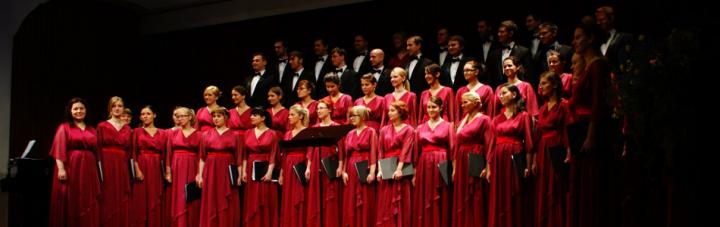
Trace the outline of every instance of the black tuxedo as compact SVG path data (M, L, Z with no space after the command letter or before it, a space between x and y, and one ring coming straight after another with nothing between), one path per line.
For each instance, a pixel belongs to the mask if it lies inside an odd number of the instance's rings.
M632 34L616 31L615 35L610 42L605 55L609 62L611 67L611 71L617 72L621 63L626 61L629 57L627 52L624 47L632 44L634 38Z
M342 72L342 73L338 75L340 78L340 92L349 95L354 98L361 97L362 93L361 91L358 95L358 89L360 88L359 83L359 78L355 75L357 75L350 67L346 67Z
M433 63L433 61L425 57L425 55L421 55L419 59L412 72L411 76L409 67L411 66L412 61L412 57L404 67L407 70L410 84L410 90L417 95L421 94L425 90L429 89L429 86L424 78L425 72L425 67Z
M442 71L439 80L440 84L444 86L450 87L456 92L459 88L468 84L468 81L464 77L464 67L465 63L470 59L464 56L458 61L458 67L456 72L455 80L453 84L451 77L451 72L450 72L452 64L452 57L448 58L442 68Z
M375 91L376 94L383 97L387 94L393 92L394 89L390 81L390 75L391 69L384 67L377 82L377 85Z
M266 70L260 77L259 81L257 83L253 93L251 95L250 93L252 90L252 82L254 75L249 76L246 81L246 86L248 89L248 98L246 98L247 103L249 106L256 107L261 106L266 108L270 105L267 100L267 94L270 88L276 83L273 78L278 78L272 71Z
M369 58L370 60L370 57L369 50L363 59L361 63L359 68L357 69L354 68L354 61L357 56L353 57L352 59L351 65L348 66L351 68L353 68L354 72L361 77L363 75L370 72L372 69L372 67Z
M297 94L297 90L300 80L307 80L311 83L315 82L313 74L311 70L304 68L301 74L298 75L297 83L293 85L293 80L295 73L291 72L289 76L283 79L281 86L283 90L284 95L283 100L283 105L287 108L293 105L299 101ZM291 68L290 71L294 71Z
M503 73L502 64L503 63L502 54L503 48L499 48L492 51L488 54L488 60L486 65L487 75L487 82L494 88L501 84L505 83L507 79ZM524 69L524 74L521 74L518 78L531 83L533 87L537 87L537 80L538 76L536 75L532 61L532 57L529 49L516 43L512 48L509 56L515 56L519 59Z
M280 73L279 66L280 62L278 59L271 64L269 64L270 69L269 70L273 71L274 74L278 76L275 80L279 84L283 84L285 79L288 78L292 77L293 73L293 71L287 59L285 62L285 65L283 70L283 74L281 76Z
M334 71L335 67L331 61L331 57L332 56L328 55L324 62L319 75L316 75L315 70L317 59L312 61L306 65L305 69L310 71L312 73L315 83L315 88L316 86L314 97L317 100L324 97L328 95L326 88L325 90L325 85L324 78L326 74Z
M498 42L494 40L490 40L490 44L488 52L487 59L484 55L484 46L485 40L480 40L479 43L473 44L477 46L475 46L471 48L465 48L471 50L471 56L473 56L482 63L486 63L488 59L493 51L500 48L501 47L499 43Z

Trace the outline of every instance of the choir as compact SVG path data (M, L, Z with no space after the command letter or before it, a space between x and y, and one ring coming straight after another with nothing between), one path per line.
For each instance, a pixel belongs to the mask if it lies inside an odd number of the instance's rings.
M356 50L363 53L345 65L345 49L335 48L329 53L324 39L315 40L317 61L311 61L308 70L303 69L303 55L296 51L287 54L283 41L276 42L284 61L266 69L267 60L264 54L255 54L253 64L256 74L231 90L233 106L228 110L217 103L222 93L217 86L208 86L204 91L205 106L196 110L180 106L173 111L174 128L156 129L154 122L157 116L151 105L140 109L140 127L130 128L131 112L120 97L112 97L108 104L109 117L94 128L85 122L86 102L78 98L71 99L66 110L67 120L58 127L50 154L56 161L50 216L51 226L323 226L327 227L414 226L484 226L501 227L524 226L595 226L607 202L600 195L606 183L605 165L615 129L609 126L611 104L604 101L611 74L608 60L602 56L596 29L586 25L576 27L573 41L572 72L566 73L567 51L558 51L556 40L546 37L557 32L557 25L545 23L540 25L541 37L531 48L533 55L542 55L541 63L530 62L511 51L521 46L513 40L514 23L506 21L499 28L500 44L489 40L478 60L463 55L464 38L451 36L437 64L421 51L423 40L418 36L407 38L400 32L393 37L400 51L384 66L384 51L377 49L369 50L364 36L356 35ZM284 148L280 142L291 139L308 127L324 127L351 124L353 129L334 146ZM396 159L398 165L383 177L379 160ZM193 182L201 191L200 198L194 200L188 195ZM338 160L337 168L326 169L325 159ZM403 168L412 165L414 176L406 176ZM547 72L530 76L531 70L540 68ZM538 81L522 81L535 75ZM330 62L335 68L326 69Z

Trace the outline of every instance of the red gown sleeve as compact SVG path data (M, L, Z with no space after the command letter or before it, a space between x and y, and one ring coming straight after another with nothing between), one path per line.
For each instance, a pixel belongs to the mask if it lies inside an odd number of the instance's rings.
M406 130L403 134L401 139L403 140L402 144L402 149L400 154L399 161L401 161L405 163L411 163L413 157L412 152L413 146L415 142L415 131L413 127L409 127L407 131Z
M54 137L53 142L51 149L50 154L54 159L59 160L63 162L67 162L67 138L66 125L68 124L61 124L57 129Z

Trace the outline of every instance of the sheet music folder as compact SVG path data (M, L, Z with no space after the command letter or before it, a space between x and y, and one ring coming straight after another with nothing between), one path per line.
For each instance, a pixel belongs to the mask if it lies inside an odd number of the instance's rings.
M343 137L355 127L351 125L340 125L338 126L314 127L305 129L301 131L294 137L290 140L279 142L282 148L304 147L311 146L321 146L336 145L338 140Z

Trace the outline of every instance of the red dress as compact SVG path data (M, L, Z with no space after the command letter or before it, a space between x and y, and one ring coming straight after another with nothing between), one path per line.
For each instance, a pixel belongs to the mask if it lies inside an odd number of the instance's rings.
M237 108L232 108L229 112L229 118L227 123L227 127L233 130L242 132L241 135L245 131L251 128L253 128L253 126L250 120L251 112L251 108L246 109L243 113L238 113L238 112Z
M417 99L416 94L410 91L406 91L399 100L405 102L408 108L409 113L407 119L403 122L409 125L413 126L417 125L417 112L416 103ZM396 101L395 97L393 96L394 92L386 94L385 99L386 109L385 116L385 121L382 126L390 124L388 119L387 113L392 103Z
M87 125L85 130L63 123L57 128L50 152L50 156L63 162L67 178L63 183L58 180L58 168L54 170L50 204L49 226L58 227L90 227L99 226L100 220L99 212L100 184L96 165L97 145L96 130Z
M569 106L573 121L568 126L568 133L571 149L575 155L571 164L571 194L570 198L572 205L568 208L575 212L570 221L576 226L607 226L607 217L610 209L610 202L609 174L612 157L618 149L613 147L617 143L613 140L620 132L611 118L612 109L607 100L607 91L611 86L611 73L606 59L601 58L588 63L584 71L573 88L571 97L569 101ZM586 137L590 123L594 123L596 132L595 142L596 146L595 152L585 153L578 153Z
M569 115L567 101L562 100L551 108L548 108L547 102L540 108L540 112L536 126L539 139L536 148L536 152L537 173L535 189L536 190L535 223L535 227L561 227L565 226L567 206L567 194L568 196L567 180L560 177L553 167L548 153L547 155L548 148L561 146L565 150L568 146L566 123Z
M171 188L171 208L172 221L169 226L178 226L182 227L189 226L199 226L200 200L196 200L186 204L184 187L187 183L194 182L198 171L198 161L199 163L198 153L202 131L196 130L186 137L183 133L181 128L168 133L166 164L170 166L172 179Z
M358 174L355 167L355 163L362 161L369 161L368 168L377 161L378 138L375 130L370 127L366 127L358 134L356 129L349 132L345 139L345 153L344 163L345 171L348 176L348 180L343 190L343 204L342 202L343 227L371 227L375 226L376 209L376 199L375 184L360 183L360 180L367 183L366 179L358 179Z
M215 129L204 132L200 143L199 150L200 158L204 160L203 178L200 211L200 226L240 226L240 209L239 192L237 187L230 184L229 168L237 169L237 165L240 161L240 152L242 144L240 134L236 131L228 130L221 134Z
M314 100L306 107L302 105L302 101L297 102L296 104L304 107L308 110L309 118L309 126L311 126L315 125L318 119L317 112L317 106L319 102Z
M132 188L132 202L130 213L130 226L161 226L161 211L163 198L164 180L164 167L161 167L161 161L164 154L165 156L166 140L165 130L157 129L155 134L151 135L144 128L135 128L133 135L133 147L132 152L134 159L137 163L144 177L143 181L135 181Z
M409 227L411 223L411 207L410 194L411 186L410 177L405 177L399 180L389 179L391 180L378 180L378 196L376 225L381 227L386 226ZM415 131L412 126L407 125L397 132L391 123L381 129L379 136L378 160L393 157L398 157L398 162L408 163L412 163L412 149L414 149Z
M196 119L196 124L194 128L203 132L215 128L212 120L212 116L209 111L209 107L204 107L197 110Z
M370 109L369 118L365 122L368 126L373 128L377 131L379 131L382 124L383 124L385 115L387 111L385 101L383 97L377 95L368 103L366 103L363 97L356 99L354 105L357 106L364 106Z
M446 185L442 179L438 167L441 162L448 161L448 157L451 157L449 152L454 145L454 128L452 123L444 121L437 124L434 129L431 129L427 122L419 126L416 132L417 149L414 150L420 155L413 155L413 157L419 157L414 163L416 170L415 181L415 185L413 193L413 210L412 219L413 226L424 227L449 226L451 224L450 219L450 210L451 188Z
M282 134L283 133L291 128L288 122L289 111L285 108L283 108L276 113L272 112L272 108L268 108L267 110L270 114L272 118L272 124L270 128Z
M307 212L307 226L320 226L321 216L320 211L322 202L322 216L323 226L328 227L336 227L340 226L341 202L340 200L342 193L341 189L342 179L336 179L332 181L327 177L327 173L323 169L321 163L321 158L338 155L338 160L344 160L344 142L342 138L337 145L340 152L336 151L336 146L324 146L311 149L311 152L307 155L307 159L311 161L311 175L308 189ZM341 125L333 121L330 126ZM321 127L319 122L312 127ZM322 194L321 189L320 182L322 182Z
M348 124L348 112L353 105L352 97L346 94L341 93L339 98L333 103L333 110L331 116L332 121L336 122L342 125L344 124ZM327 96L323 99L331 100L331 96Z
M456 114L458 107L455 101L455 96L452 88L448 87L443 87L434 95L438 97L443 101L442 113L441 111L442 117L445 121L454 122L455 120ZM417 118L420 120L417 124L421 124L425 122L429 119L427 112L427 104L431 98L431 94L430 89L422 92L420 100L420 108L417 112L421 115Z
M281 138L281 134L275 130L269 129L257 136L254 128L247 130L245 134L244 146L242 152L244 158L247 162L246 168L247 184L245 184L244 210L243 226L252 226L275 227L279 227L279 203L278 188L276 183L272 182L264 182L259 179L252 181L253 161L266 161L272 164L277 163L277 155L279 152L279 143ZM277 164L274 168L281 168Z
M472 119L455 132L456 145L453 149L453 158L456 164L455 169L452 210L452 226L460 227L471 226L487 226L487 205L486 201L488 184L484 179L470 176L468 172L468 158L470 153L483 154L488 161L493 147L495 136L495 130L489 117L485 115L480 116Z
M484 84L475 90L475 91L479 96L481 100L482 106L482 113L488 116L495 116L495 103L496 99L495 94L492 89L489 85ZM456 102L459 107L462 103L462 95L469 91L469 89L466 85L457 90L456 98ZM462 108L457 108L456 117L457 122L463 119L464 116Z
M521 96L525 101L525 109L532 117L536 117L539 113L538 108L538 102L536 94L531 84L522 80L520 83L516 85L520 92ZM504 109L499 98L500 90L502 86L498 86L495 92L496 96L495 101L495 112L493 116L496 116L502 114Z
M531 134L531 119L529 114L525 111L514 114L512 118L507 119L503 113L499 114L493 120L497 136L494 151L489 160L491 171L491 176L490 180L491 184L489 202L489 221L488 226L506 227L523 226L529 226L532 221L527 218L531 217L525 210L531 207L530 202L526 197L529 192L526 188L526 181L520 178L512 161L511 155L526 152L531 153L533 144Z
M98 146L101 151L100 159L102 163L104 178L104 182L100 184L102 189L100 204L101 225L110 227L119 226L128 226L128 217L130 197L130 182L128 164L130 156L132 129L125 124L118 132L113 125L106 121L102 121L97 127Z
M281 161L283 181L282 189L281 210L282 217L280 224L281 227L301 227L306 226L306 209L305 205L306 191L306 186L302 184L296 175L293 168L294 165L302 163L306 163L306 156L309 154L311 147L298 147L296 148L283 148L282 150ZM293 137L292 130L288 130L285 134L283 140L291 140ZM299 173L304 175L304 172Z

